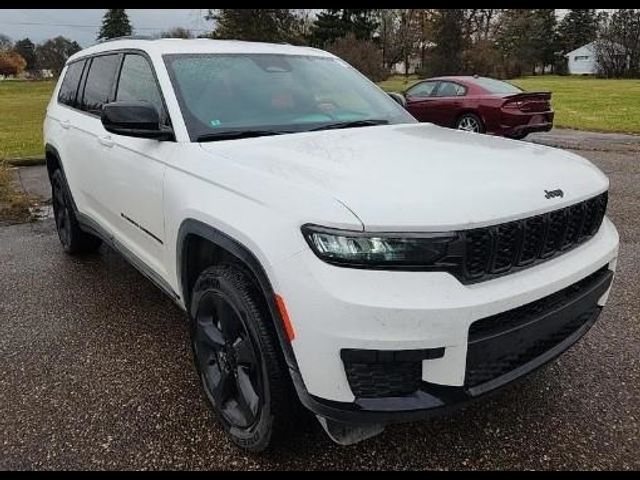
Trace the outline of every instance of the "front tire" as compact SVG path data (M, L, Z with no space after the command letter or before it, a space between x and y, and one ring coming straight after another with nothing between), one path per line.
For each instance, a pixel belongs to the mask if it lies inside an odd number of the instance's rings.
M471 113L465 113L459 117L456 123L456 129L476 133L485 133L485 128L484 124L479 116L475 114Z
M194 286L190 310L190 333L196 367L205 395L219 422L234 444L249 451L258 452L267 449L273 440L285 433L290 427L294 407L289 377L268 312L260 293L242 269L234 265L221 265L208 268L201 273Z
M509 138L517 140L522 140L528 136L528 132L518 132L520 133L511 134L510 133Z
M61 169L56 169L51 177L52 193L52 203L57 232L61 243L65 252L69 254L74 254L92 252L96 251L102 243L100 239L81 230L74 211L70 193L66 187L66 183L63 175Z

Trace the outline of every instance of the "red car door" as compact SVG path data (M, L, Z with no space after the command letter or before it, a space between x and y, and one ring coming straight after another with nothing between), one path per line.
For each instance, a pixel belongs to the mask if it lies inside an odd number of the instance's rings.
M407 110L418 120L422 122L434 122L431 104L436 99L432 96L436 90L438 83L437 81L425 81L414 85L405 92L405 97L407 101Z
M457 83L449 81L440 81L437 89L433 93L429 106L431 121L439 125L449 127L453 127L463 106L463 99L466 92L465 87Z

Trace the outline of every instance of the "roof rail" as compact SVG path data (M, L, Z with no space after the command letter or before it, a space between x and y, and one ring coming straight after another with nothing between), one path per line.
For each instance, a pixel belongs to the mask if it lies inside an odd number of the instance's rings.
M129 36L124 36L116 37L99 41L98 44L121 40L152 40L155 38L147 35L131 35Z

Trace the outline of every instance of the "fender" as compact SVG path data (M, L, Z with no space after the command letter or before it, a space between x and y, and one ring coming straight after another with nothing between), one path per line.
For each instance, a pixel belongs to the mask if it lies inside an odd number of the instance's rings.
M188 283L186 263L184 259L185 241L188 235L192 234L203 238L235 256L247 267L257 280L259 288L265 299L274 324L278 339L286 361L293 378L299 377L297 363L291 346L287 338L283 322L276 304L274 292L265 270L259 260L245 245L223 232L200 221L193 219L187 219L182 222L178 232L176 257L177 261L176 270L178 274L179 288L188 314L191 294L188 290Z

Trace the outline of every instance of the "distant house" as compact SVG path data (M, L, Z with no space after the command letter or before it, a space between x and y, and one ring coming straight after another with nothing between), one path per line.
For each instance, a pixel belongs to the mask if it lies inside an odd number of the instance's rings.
M395 74L405 74L405 72L409 74L415 74L420 67L421 63L421 59L417 56L410 56L409 59L409 67L406 71L405 62L401 61L392 66L392 72Z
M596 75L598 67L596 56L595 42L591 42L564 55L568 61L568 70L570 74L579 75Z

